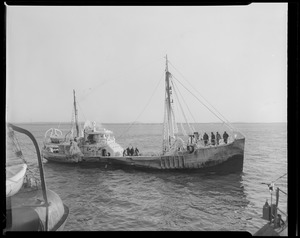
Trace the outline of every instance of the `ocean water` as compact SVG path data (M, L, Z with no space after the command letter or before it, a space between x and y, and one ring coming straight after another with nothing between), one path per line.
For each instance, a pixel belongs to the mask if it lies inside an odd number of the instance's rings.
M117 231L121 230L130 231L140 231L144 230L157 231L247 231L254 234L266 221L261 218L262 208L267 198L270 204L271 195L266 184L261 183L269 183L287 173L287 123L275 123L257 124L242 123L232 125L241 131L246 137L244 162L243 172L227 174L206 173L193 171L184 173L180 171L148 171L125 167L113 167L100 164L57 164L44 161L44 167L47 187L57 193L70 210L69 217L64 230L71 231ZM162 144L162 124L138 124L131 126L127 124L103 124L105 128L113 131L118 143L125 148L129 146L139 147L140 152L159 152ZM18 142L29 165L33 168L37 167L36 153L30 139L23 135L17 134ZM42 148L45 132L50 128L57 127L57 124L17 124L33 133ZM205 131L209 133L216 127L222 135L223 130L219 124L194 124L195 129ZM275 181L275 186L279 186L282 190L287 191L287 176ZM281 194L279 205L280 210L286 211L287 205L287 198ZM61 124L60 129L65 133L71 126L67 124Z

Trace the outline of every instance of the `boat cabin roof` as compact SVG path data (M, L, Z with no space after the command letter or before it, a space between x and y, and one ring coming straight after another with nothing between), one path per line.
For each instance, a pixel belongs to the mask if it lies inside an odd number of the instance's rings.
M106 129L99 131L86 131L85 133L93 135L106 134L106 135L113 134L113 132L109 130L104 130Z
M95 131L97 132L85 132L88 134L93 135L106 134L106 133Z

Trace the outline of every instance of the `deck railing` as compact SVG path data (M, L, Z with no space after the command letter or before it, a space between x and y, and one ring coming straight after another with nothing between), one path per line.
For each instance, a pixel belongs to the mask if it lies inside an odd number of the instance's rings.
M286 212L282 211L279 207L278 205L279 203L279 192L280 192L286 196L288 196L288 194L284 191L277 187L276 192L276 200L275 205L274 218L273 222L274 224L274 228L276 228L281 227L281 223L286 223L282 220L281 216L282 215L278 213L278 211L285 215L286 217L286 221L288 217L287 210L286 208ZM273 210L271 213L273 214ZM271 221L272 223L272 218Z

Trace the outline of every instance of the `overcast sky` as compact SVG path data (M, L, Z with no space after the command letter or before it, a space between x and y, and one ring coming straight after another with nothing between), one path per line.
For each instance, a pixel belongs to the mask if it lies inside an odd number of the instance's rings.
M105 6L89 7L61 7L7 6L7 76L6 80L7 120L11 122L70 122L72 117L73 89L75 89L79 105L79 118L83 121L87 119L107 123L132 122L162 122L164 117L164 83L165 55L168 54L170 72L181 82L188 86L192 85L202 96L231 122L287 122L287 3L256 3L247 6L139 7L109 7ZM219 120L190 96L185 96L185 89L178 84L188 106L197 122L218 122Z

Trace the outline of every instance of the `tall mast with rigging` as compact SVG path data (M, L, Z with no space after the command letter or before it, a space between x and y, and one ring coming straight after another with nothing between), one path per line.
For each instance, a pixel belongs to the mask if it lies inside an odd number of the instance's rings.
M171 74L168 70L168 63L167 54L166 56L166 60L165 79L165 115L163 127L164 127L163 138L163 153L164 153L170 150L172 143L172 139L174 138L175 126L176 128L174 114L172 107L173 102L172 95L172 88L170 84L170 80Z
M76 136L79 137L79 129L78 120L78 116L76 104L75 90L73 90L74 100L74 104L75 118L76 132Z

